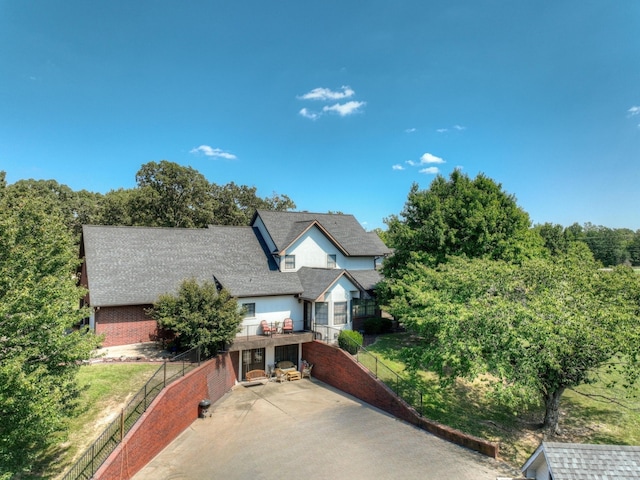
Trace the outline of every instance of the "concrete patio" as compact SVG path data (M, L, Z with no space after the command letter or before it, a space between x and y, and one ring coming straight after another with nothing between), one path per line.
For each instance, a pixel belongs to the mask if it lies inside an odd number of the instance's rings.
M291 382L237 387L209 409L210 416L198 420L135 476L135 480L156 480L253 478L269 480L296 477L310 480L343 478L358 479L428 479L493 480L520 474L502 463L437 438L316 380L303 379Z

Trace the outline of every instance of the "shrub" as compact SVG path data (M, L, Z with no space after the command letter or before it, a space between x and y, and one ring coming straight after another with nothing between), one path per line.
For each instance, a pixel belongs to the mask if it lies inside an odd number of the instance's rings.
M357 353L359 347L362 346L363 340L362 335L358 332L350 330L342 330L339 335L338 340L339 347L353 355Z

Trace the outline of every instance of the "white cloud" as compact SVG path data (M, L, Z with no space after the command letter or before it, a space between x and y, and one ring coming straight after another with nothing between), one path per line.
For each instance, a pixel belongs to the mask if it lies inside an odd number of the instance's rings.
M314 120L318 118L320 115L319 113L313 112L309 110L306 108L302 108L299 112L300 115L306 118Z
M344 117L345 116L353 114L358 113L358 110L366 104L366 102L350 101L342 104L338 103L332 105L323 107L323 112L335 112Z
M454 125L450 128L440 128L436 129L436 132L442 134L450 132L451 130L462 131L466 130L466 127L461 125L455 124L457 125Z
M640 106L633 106L628 110L629 116L633 116L638 115L640 114Z
M316 88L307 93L300 96L297 98L304 100L319 100L324 101L339 100L352 97L356 92L348 86L342 86L340 91L333 91L327 88Z
M392 169L395 170L400 171L405 169L402 165L398 164L394 165L393 164Z
M420 164L416 162L415 162L412 160L408 160L404 163L406 163L411 166L417 166Z
M434 155L430 153L424 153L420 158L420 163L421 165L426 164L441 164L446 163L443 159Z
M409 128L405 130L405 133L412 133L416 132L416 128Z
M196 154L202 154L208 157L217 158L222 158L230 160L234 160L238 158L230 153L224 151L218 148L213 148L207 145L203 145L192 149L189 153Z
M426 174L438 174L439 172L439 168L437 167L426 167L428 168L421 169L419 172L419 173Z

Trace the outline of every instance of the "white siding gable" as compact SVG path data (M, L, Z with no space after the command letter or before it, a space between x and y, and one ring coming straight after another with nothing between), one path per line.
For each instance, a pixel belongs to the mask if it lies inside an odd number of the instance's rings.
M302 267L321 268L327 268L328 260L328 255L335 255L336 259L336 263L335 268L339 269L356 270L370 270L375 268L375 257L346 257L325 235L319 228L313 226L306 232L287 249L286 255L295 255L295 268L289 271L296 271ZM281 270L284 271L284 258L281 261Z
M336 268L346 268L346 258L332 242L315 226L313 226L288 248L286 252L287 255L295 255L295 271L302 267L323 268L327 268L327 255L332 254L336 255ZM281 270L284 270L284 262L282 262Z

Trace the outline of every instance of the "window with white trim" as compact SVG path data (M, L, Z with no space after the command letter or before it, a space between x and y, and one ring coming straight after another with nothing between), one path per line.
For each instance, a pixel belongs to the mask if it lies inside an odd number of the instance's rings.
M327 257L327 268L331 269L335 269L337 264L336 261L336 255L334 254L328 254Z
M295 269L295 255L285 255L285 268L286 270L290 270Z
M333 306L334 314L334 325L343 325L347 323L347 301L343 302L335 302Z
M328 325L328 302L315 302L315 323L319 325Z
M242 306L244 313L244 318L251 318L255 317L255 303L243 303Z

